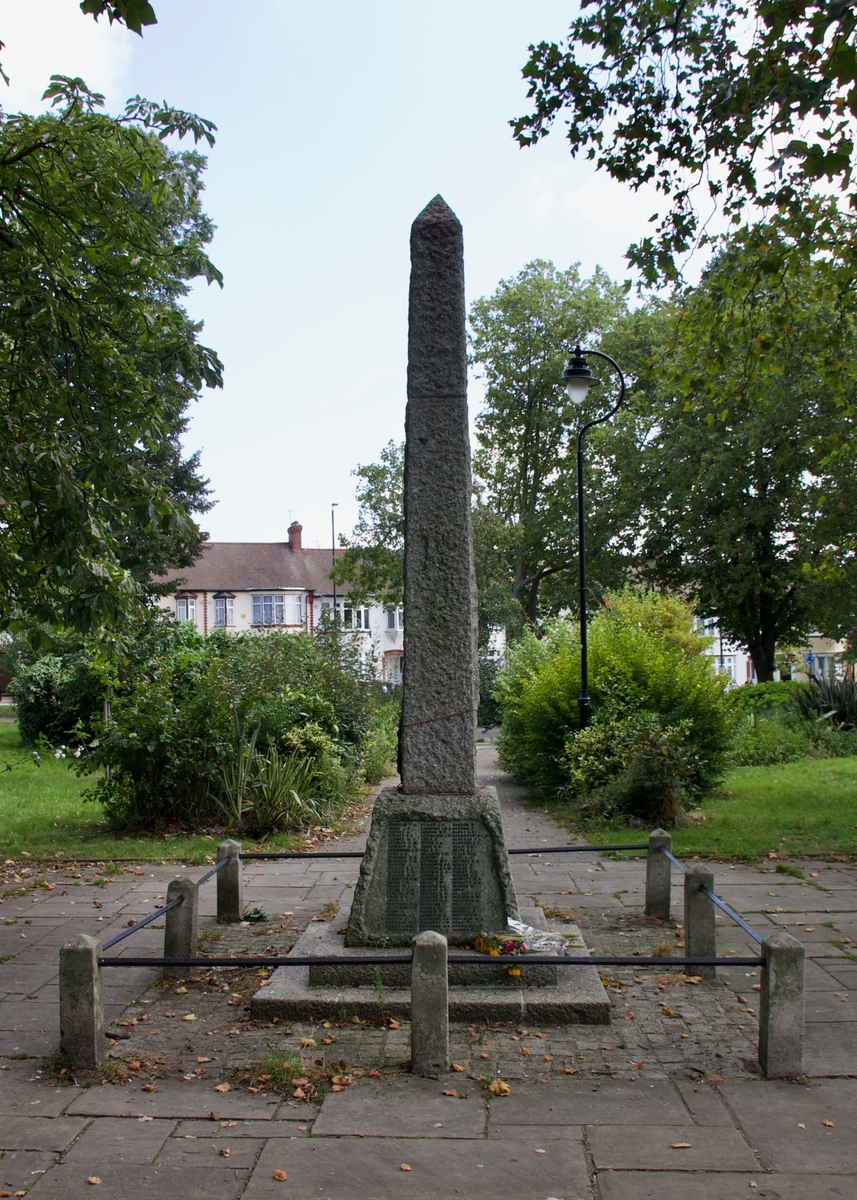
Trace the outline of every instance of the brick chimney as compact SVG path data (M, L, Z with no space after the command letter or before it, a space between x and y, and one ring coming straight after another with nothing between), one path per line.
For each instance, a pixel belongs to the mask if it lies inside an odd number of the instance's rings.
M292 551L300 551L302 548L302 525L296 520L288 527L288 542L289 546Z

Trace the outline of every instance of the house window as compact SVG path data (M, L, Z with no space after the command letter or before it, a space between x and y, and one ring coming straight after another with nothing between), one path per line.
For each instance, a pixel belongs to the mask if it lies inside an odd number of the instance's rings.
M811 668L811 674L817 678L833 682L837 675L837 660L835 655L831 654L817 654Z
M215 618L214 623L216 627L229 627L234 626L234 599L231 597L215 597L214 603L215 609Z
M369 630L370 626L370 616L369 609L364 607L359 607L355 608L345 607L343 610L343 627L356 630Z
M181 623L195 623L195 610L196 602L195 597L178 597L176 600L176 618Z
M253 595L253 625L267 626L280 625L302 625L302 595L289 594Z
M717 656L716 660L719 673L727 676L734 682L736 679L737 668L736 655L721 655Z
M404 626L404 620L403 609L387 610L387 630L402 630Z

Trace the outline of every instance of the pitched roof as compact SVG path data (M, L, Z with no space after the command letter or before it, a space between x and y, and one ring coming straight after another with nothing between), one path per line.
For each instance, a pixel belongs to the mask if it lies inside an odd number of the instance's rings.
M333 585L328 574L331 564L331 551L327 549L292 549L288 543L258 543L210 542L205 544L201 557L190 567L171 570L156 578L155 583L175 581L178 588L193 591L241 591L303 589L322 595L333 594ZM343 595L351 590L350 584L336 585L336 594Z

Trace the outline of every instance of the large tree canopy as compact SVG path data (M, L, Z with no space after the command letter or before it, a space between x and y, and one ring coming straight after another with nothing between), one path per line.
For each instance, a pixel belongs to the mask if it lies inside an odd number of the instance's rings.
M0 627L56 622L82 630L116 618L131 606L151 573L190 563L199 553L202 537L189 512L206 508L204 481L198 477L196 459L183 460L179 443L188 404L201 387L221 384L221 365L214 352L199 344L199 329L180 304L193 277L222 281L204 251L213 229L200 206L202 155L168 149L164 139L173 134L213 141L211 122L136 97L116 119L99 112L104 100L80 81L54 76L50 89L57 111L39 116L0 114Z
M857 539L853 517L857 495L857 447L854 418L857 395L857 312L850 294L841 294L841 264L824 256L810 262L788 232L788 224L778 220L747 228L725 242L700 284L677 299L655 368L656 388L651 402L637 413L638 440L613 446L624 491L640 508L635 537L648 540L658 553L656 576L662 584L695 593L701 613L717 618L722 631L750 652L759 681L773 677L776 645L801 644L812 627L840 637L857 623Z
M857 202L852 177L857 126L857 8L851 0L693 0L581 0L581 11L563 44L543 42L533 47L523 73L529 81L534 110L511 123L520 145L533 144L546 134L560 113L566 115L572 155L582 152L616 179L637 188L649 181L670 199L656 232L631 247L628 256L649 284L676 277L675 257L694 244L711 200L736 219L748 202L777 207L800 217L808 188L820 181L836 181ZM695 194L701 186L708 195L700 202Z

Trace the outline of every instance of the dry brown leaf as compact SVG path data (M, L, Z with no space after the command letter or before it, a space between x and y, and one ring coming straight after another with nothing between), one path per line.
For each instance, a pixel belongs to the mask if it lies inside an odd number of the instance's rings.
M495 1079L489 1086L489 1091L496 1096L506 1096L510 1095L511 1091L510 1085L501 1079Z
M438 1122L434 1122L436 1123L433 1123L433 1128L443 1128L443 1123Z
M214 1090L220 1093L225 1093L231 1090L231 1086L228 1082L224 1082L215 1086Z
M207 1063L213 1061L211 1057L203 1056L197 1057L197 1063L200 1064Z
M188 988L181 986L175 989L175 994L180 995L187 994Z
M219 1121L220 1119L219 1115L212 1109L209 1113L209 1119L213 1121Z
M141 1091L142 1090L146 1092L154 1092L156 1089L155 1085L151 1083L142 1085Z
M561 1069L561 1074L572 1075L579 1073L579 1069L575 1068L566 1067Z
M676 1149L681 1149L692 1148L692 1144L688 1142L679 1142L671 1144L671 1148Z
M140 1062L136 1060L128 1063L128 1069L134 1071L140 1070L141 1065Z
M462 1065L455 1062L451 1062L450 1067L453 1072L465 1072L466 1068Z
M311 1038L301 1038L300 1043L301 1047L306 1048L316 1048L316 1043L315 1039Z
M286 1181L288 1177L286 1172L281 1169L275 1169L272 1173L272 1178L278 1181Z
M302 1087L297 1087L293 1092L293 1098L300 1099L306 1099L306 1094Z
M391 1018L388 1022L388 1027L391 1029L400 1029L400 1022L396 1020Z
M191 1013L183 1016L181 1020L185 1022L191 1022L196 1020L195 1014Z
M834 1122L827 1119L823 1119L822 1122L823 1126L830 1128L834 1127Z
M531 1052L528 1048L524 1047L520 1047L520 1052L522 1056L530 1056Z
M221 1128L233 1128L237 1126L237 1121L233 1120L221 1120L220 1123Z
M452 1097L457 1097L458 1094L456 1089L446 1089L442 1091L442 1095Z
M226 1158L230 1156L230 1150L228 1147L219 1148L219 1153L221 1157L222 1156Z
M400 1165L400 1171L409 1172L412 1170L411 1166L405 1162Z
M799 1122L797 1126L797 1127L802 1129L806 1129L806 1127L805 1123L801 1122Z
M367 1077L378 1078L380 1077L380 1072L376 1069L372 1069L367 1072Z
M93 1175L88 1177L87 1182L91 1185L98 1185L102 1183L101 1178Z

